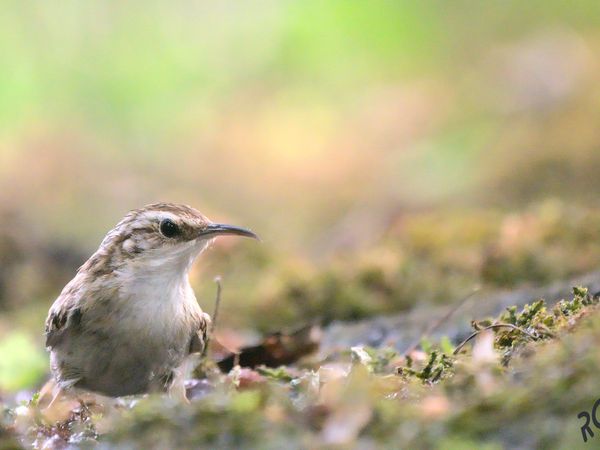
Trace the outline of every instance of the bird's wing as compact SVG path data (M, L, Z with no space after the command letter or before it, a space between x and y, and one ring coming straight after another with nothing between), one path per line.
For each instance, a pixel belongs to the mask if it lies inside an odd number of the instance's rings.
M207 334L209 326L211 322L210 316L206 313L202 313L195 319L190 343L189 352L190 354L195 353L199 353L203 352L205 346L207 341Z
M65 333L65 330L72 329L80 324L82 316L82 296L79 290L70 289L68 284L61 294L56 300L50 309L45 324L46 347L52 348L60 342Z

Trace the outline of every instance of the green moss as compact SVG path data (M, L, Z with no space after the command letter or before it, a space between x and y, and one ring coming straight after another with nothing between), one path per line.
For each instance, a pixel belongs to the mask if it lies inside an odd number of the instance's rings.
M490 324L508 324L526 332L502 327L493 330L493 338L481 352L469 353L467 344L459 355L451 355L448 339L428 343L422 352L415 352L412 357L402 355L393 349L358 346L329 359L333 366L316 367L312 370L282 367L276 369L258 368L261 383L240 383L240 370L235 368L229 376L210 372L212 390L189 405L183 405L163 396L152 396L141 400L131 409L120 410L104 418L104 429L110 430L98 438L105 445L118 448L147 448L166 447L176 449L204 447L235 448L292 448L321 447L337 443L343 446L386 445L393 443L406 448L504 448L508 447L575 448L581 440L577 419L578 412L590 409L597 396L597 374L600 370L600 317L597 313L597 300L583 288L575 288L571 299L561 301L549 310L540 299L519 309L511 307L495 318L473 323L477 333ZM60 431L67 434L79 429L94 429L93 423L79 423L76 416Z
M594 269L600 265L600 242L597 238L600 227L600 211L556 202L541 202L517 212L506 213L486 210L456 211L407 214L400 226L393 227L369 250L349 251L317 267L307 262L290 264L272 253L270 262L261 261L262 272L255 272L255 276L272 282L257 285L252 277L227 296L229 304L244 311L244 315L230 314L238 320L267 332L296 324L309 318L322 318L325 324L333 320L352 320L407 310L419 303L447 303L449 299L461 297L474 286L483 286L489 289L513 287L523 284L543 284ZM265 318L265 311L275 312Z

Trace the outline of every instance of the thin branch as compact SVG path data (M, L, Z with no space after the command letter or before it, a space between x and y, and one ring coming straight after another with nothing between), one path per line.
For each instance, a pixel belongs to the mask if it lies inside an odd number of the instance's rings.
M221 300L221 294L222 290L221 277L217 276L214 280L217 286L215 305L210 328L209 332L207 335L206 341L203 349L201 357L202 359L206 357L208 350L210 341L215 329Z
M402 354L407 355L414 351L419 345L425 337L429 336L435 331L443 324L461 307L470 299L482 289L478 286L473 289L473 290L463 297L460 301L455 304L450 306L445 314L436 321L430 324L421 334L418 339L413 342Z
M510 328L518 331L534 340L537 338L530 333L523 329L515 325L506 323L496 324L490 325L482 329L478 330L474 332L456 347L453 353L454 356L471 340L479 334L487 330L501 328Z

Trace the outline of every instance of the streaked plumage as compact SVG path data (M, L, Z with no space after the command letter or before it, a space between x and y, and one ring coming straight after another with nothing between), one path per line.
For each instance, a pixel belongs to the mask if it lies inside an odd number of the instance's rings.
M46 324L46 344L50 352L52 373L61 389L79 388L114 397L175 388L182 390L181 368L190 354L202 351L210 318L200 308L188 280L188 272L195 258L219 234L235 234L256 237L252 232L236 227L214 224L196 210L188 206L161 203L147 206L129 213L106 235L99 248L78 271L76 275L65 287L50 309Z

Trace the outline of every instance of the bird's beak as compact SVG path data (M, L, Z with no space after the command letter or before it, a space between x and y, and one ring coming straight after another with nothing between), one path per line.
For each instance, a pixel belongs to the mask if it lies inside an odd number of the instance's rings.
M200 232L199 237L208 237L220 235L234 235L248 237L255 239L260 241L260 239L256 234L249 230L244 228L226 224L212 223L205 228Z

